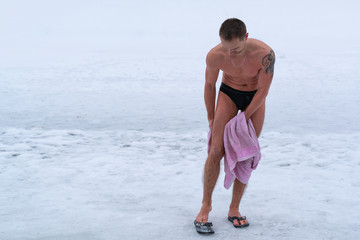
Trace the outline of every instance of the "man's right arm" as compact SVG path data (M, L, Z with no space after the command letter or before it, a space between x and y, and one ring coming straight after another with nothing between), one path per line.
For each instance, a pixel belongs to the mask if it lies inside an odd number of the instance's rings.
M211 128L214 119L215 111L216 88L216 83L218 76L219 72L219 68L216 63L216 57L214 53L210 52L207 56L206 61L205 81L204 94L204 98L207 111L207 115L209 123L209 128Z

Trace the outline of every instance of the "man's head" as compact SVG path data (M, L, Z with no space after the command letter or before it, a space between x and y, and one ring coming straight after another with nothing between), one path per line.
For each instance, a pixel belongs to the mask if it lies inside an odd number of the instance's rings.
M248 35L245 24L240 20L236 18L232 18L225 20L222 24L220 28L219 33L223 47L229 50L229 53L234 53L238 54L242 52L245 48L245 43L247 39Z
M227 41L230 41L234 39L232 38L237 38L241 40L244 40L247 32L245 24L240 20L236 18L231 18L226 20L222 23L222 24L219 31L219 34L221 38Z

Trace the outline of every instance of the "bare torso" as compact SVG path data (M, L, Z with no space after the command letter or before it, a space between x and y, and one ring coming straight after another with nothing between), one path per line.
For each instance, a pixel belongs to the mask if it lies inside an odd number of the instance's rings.
M262 67L262 63L264 55L268 54L271 49L268 45L259 40L249 38L246 43L247 45L245 53L240 55L231 54L219 44L210 51L215 55L218 60L219 68L223 73L222 81L226 84L235 89L245 91L252 91L257 89L259 73Z

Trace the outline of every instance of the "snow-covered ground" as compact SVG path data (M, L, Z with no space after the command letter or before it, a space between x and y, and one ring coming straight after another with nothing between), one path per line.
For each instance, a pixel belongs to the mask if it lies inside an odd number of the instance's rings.
M253 239L360 239L360 149L360 99L359 88L360 34L355 30L360 21L357 11L360 4L356 1L250 1L196 1L73 1L16 1L0 2L0 135L0 240L38 239L200 239L193 226L193 221L201 206L203 166L206 158L207 121L203 98L205 55L218 41L218 29L222 21L229 17L237 17L246 21L250 36L267 42L277 54L274 80L268 98L265 125L259 141L262 149L262 160L251 178L239 211L249 219L250 228L235 230L226 217L232 193L223 188L223 166L213 196L213 209L210 215L215 231L214 239L236 238Z

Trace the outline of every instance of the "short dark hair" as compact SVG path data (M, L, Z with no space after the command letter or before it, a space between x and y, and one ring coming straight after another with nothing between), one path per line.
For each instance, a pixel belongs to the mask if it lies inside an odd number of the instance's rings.
M219 32L220 37L227 41L231 41L233 38L237 37L241 40L243 40L244 39L247 32L246 27L246 26L243 21L240 20L236 18L231 18L224 21L221 26Z

